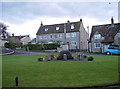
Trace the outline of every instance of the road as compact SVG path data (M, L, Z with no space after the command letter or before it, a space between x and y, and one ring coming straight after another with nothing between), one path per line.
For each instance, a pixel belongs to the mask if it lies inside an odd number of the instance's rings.
M55 54L53 52L49 53L51 52L47 53L49 52L43 52L45 53L41 52L34 52L21 50L12 50L15 52L13 54L5 55L2 56L18 56L29 55L33 55L46 54Z
M30 55L34 55L47 54L54 54L54 52L34 52L30 51L18 50L12 50L15 52L13 54L5 55L2 56L17 56ZM81 52L70 52L73 54L79 54L92 55L105 55L103 54L97 54L93 53Z

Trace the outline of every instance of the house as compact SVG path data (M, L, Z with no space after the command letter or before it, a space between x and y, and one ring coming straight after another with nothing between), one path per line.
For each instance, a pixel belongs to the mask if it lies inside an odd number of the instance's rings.
M24 45L27 45L31 40L31 39L29 35L21 35L19 36L13 36L13 39L14 37L16 41L18 41Z
M87 39L89 38L88 34L85 29L83 25L82 19L79 19L81 20L77 22L73 22L67 21L67 23L56 24L50 25L43 25L42 21L41 24L41 25L36 34L36 41L38 44L47 43L53 43L58 42L62 44L68 44L70 50L71 49L78 49L82 50L87 49Z
M36 44L36 38L32 39L29 43L30 44Z
M92 31L90 36L89 45L89 51L92 52L100 52L104 53L107 47L111 45L116 45L120 46L120 23L114 23L114 19L112 17L111 22L111 24L107 24L103 25L92 26Z

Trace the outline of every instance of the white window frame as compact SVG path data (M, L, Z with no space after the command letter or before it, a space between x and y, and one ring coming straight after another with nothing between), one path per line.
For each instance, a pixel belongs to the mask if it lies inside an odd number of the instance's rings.
M101 34L95 34L94 37L94 39L101 39Z
M71 28L73 31L74 27L74 24L71 24Z
M71 41L71 45L73 46L77 46L77 42L75 41Z
M66 33L66 38L70 38L70 33Z
M48 28L45 28L45 31L48 31Z
M59 27L56 27L56 30L59 30Z
M94 48L100 48L101 46L100 42L94 42Z
M76 33L71 33L71 37L76 37Z

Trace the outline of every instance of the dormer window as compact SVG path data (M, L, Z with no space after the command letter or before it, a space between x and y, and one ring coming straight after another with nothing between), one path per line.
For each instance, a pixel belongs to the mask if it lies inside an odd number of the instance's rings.
M45 28L45 31L48 31L48 28Z
M59 30L59 27L56 27L56 30Z
M74 24L71 24L71 28L73 31L74 27Z
M101 34L95 34L94 37L94 39L100 39L101 38Z

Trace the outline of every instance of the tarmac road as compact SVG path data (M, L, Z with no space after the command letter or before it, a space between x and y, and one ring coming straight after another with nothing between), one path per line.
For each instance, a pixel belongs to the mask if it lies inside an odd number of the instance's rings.
M43 52L45 53L41 52L34 52L21 50L12 50L15 52L13 54L5 55L2 56L18 56L29 55L33 55L46 54L55 54L52 52L48 52L50 53L46 52L47 53Z

